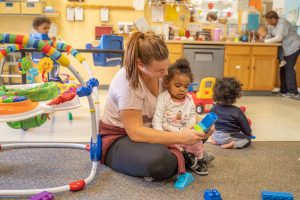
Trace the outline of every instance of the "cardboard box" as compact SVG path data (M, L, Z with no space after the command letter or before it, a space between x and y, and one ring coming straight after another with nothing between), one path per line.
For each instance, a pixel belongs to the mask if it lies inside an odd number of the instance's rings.
M20 2L0 2L0 14L20 14Z
M45 3L41 2L21 2L21 14L43 14L44 10Z

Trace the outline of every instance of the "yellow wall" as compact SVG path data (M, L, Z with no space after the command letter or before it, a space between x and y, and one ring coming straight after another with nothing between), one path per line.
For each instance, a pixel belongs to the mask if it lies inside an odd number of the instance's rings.
M60 10L61 17L54 20L59 26L61 37L65 39L67 43L68 43L77 48L84 48L86 43L94 41L95 37L95 27L104 23L100 21L100 9L85 9L84 14L84 21L78 21L70 22L66 20L66 6L67 2L60 0L48 0L48 4L52 4L56 9ZM142 11L113 10L109 10L109 22L105 24L113 25L113 29L117 32L117 25L118 21L133 21L144 15ZM114 75L118 71L119 67L92 67L95 76L99 79L101 84L108 85L111 81ZM133 0L119 1L121 0L107 0L103 1L95 0L85 0L85 4L102 5L132 6ZM86 54L88 61L92 66L92 59L91 54L88 55ZM79 73L86 77L87 76L82 69L78 69Z

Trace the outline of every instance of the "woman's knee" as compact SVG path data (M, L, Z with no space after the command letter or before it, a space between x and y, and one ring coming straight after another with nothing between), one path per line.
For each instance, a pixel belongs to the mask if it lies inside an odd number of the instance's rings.
M149 160L148 166L148 170L149 176L155 179L156 180L161 180L169 178L176 174L177 170L177 160L176 156L171 153L168 149L164 148L162 148L160 152L155 155L153 155L151 156L151 160Z

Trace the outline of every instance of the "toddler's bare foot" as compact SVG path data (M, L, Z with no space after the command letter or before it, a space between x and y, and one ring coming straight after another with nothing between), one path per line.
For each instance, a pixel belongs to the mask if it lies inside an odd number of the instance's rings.
M221 148L228 149L232 149L234 146L234 141L230 142L231 143L221 145Z
M213 139L211 138L213 137L210 138L211 144L218 145L218 143Z

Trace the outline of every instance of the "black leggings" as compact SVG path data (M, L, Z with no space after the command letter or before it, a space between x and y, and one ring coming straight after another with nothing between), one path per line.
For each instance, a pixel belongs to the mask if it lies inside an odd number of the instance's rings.
M166 146L158 144L140 143L131 141L128 136L125 136L115 142L109 149L106 156L105 160L105 164L116 171L124 174L136 177L151 177L155 180L162 180L167 179L171 177L177 173L177 161L176 156L171 153Z
M287 93L298 94L297 86L296 73L295 69L294 68L296 64L298 56L299 56L300 49L294 53L290 55L285 57L286 62L287 62L285 66L280 68L280 79L281 83L280 90L281 93Z

